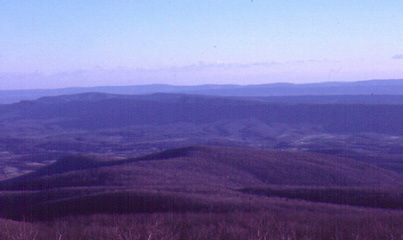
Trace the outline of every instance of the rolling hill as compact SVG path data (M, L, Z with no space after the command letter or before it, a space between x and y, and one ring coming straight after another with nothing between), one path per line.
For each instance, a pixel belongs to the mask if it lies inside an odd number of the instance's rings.
M32 173L0 182L0 216L13 219L30 218L46 219L73 214L126 212L196 211L232 211L236 209L259 209L258 205L267 206L266 200L258 197L254 198L257 202L252 202L250 193L242 193L246 187L277 186L311 187L313 189L320 187L344 187L349 194L361 194L361 191L348 192L348 188L355 187L374 188L372 197L391 194L402 186L402 180L399 174L353 160L312 153L301 153L281 151L269 151L240 148L194 146L190 147L171 149L142 157L121 160L105 161L92 160L85 157L73 157L61 160ZM375 207L381 207L389 198L383 197Z

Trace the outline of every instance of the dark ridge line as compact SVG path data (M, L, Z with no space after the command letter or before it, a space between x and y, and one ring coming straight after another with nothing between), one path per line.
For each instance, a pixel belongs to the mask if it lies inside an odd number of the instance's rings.
M70 155L62 158L58 160L54 163L50 165L43 167L34 172L29 173L13 178L0 181L0 190L7 189L7 185L12 184L19 183L37 178L70 172L97 168L104 167L121 165L144 161L155 161L174 158L183 157L187 156L190 152L202 149L202 147L198 146L189 146L187 147L183 147L165 150L160 152L154 153L144 156L135 157L122 160L112 161L103 162L95 160L92 157L79 154L77 155Z

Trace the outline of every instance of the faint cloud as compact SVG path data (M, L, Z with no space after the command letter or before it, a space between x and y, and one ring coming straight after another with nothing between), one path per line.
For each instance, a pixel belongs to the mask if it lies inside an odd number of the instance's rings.
M279 61L257 62L247 62L243 63L239 62L227 62L219 61L207 63L200 60L198 63L186 65L179 66L175 66L156 68L137 68L130 66L121 66L113 68L107 68L103 66L97 66L92 69L87 69L94 71L121 72L139 73L160 72L190 72L199 71L222 70L232 70L243 69L266 68L272 68L282 66L296 65L329 62L329 60L297 60L293 61L285 61L283 62Z
M197 71L215 68L216 69L237 69L241 68L262 67L267 67L275 65L279 65L281 63L273 62L262 62L242 63L229 63L221 62L209 63L205 63L201 61L197 64L188 65L179 67L177 66L170 67L169 70L183 70L188 71L199 70Z
M399 60L403 59L403 54L398 54L396 55L395 55L391 58L394 59Z

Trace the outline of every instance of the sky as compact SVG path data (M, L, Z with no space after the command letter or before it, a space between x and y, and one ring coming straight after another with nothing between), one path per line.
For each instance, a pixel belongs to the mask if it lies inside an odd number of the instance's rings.
M403 79L403 0L348 0L331 1L309 0L266 1L260 0L205 0L201 1L179 0L156 1L152 0L62 0L0 0L0 90L89 86L138 85L159 83L177 85L224 84L253 84L283 82L297 83L339 81L354 81L374 79Z

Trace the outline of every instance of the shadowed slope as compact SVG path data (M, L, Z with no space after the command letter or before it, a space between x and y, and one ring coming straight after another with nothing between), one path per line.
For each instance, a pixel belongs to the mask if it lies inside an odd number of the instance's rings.
M268 151L243 148L215 147L194 146L168 150L143 157L117 161L100 162L84 157L68 157L35 172L12 179L0 182L0 189L18 190L23 189L40 189L79 186L133 186L166 188L192 186L217 186L230 188L235 187L249 186L255 184L267 184L324 186L401 185L401 177L396 173L354 160L314 153L302 152Z
M96 160L90 157L79 155L72 155L60 159L54 163L47 166L41 168L34 172L33 172L0 182L0 186L5 185L21 182L29 181L38 178L50 175L59 174L72 171L81 170L92 168L99 167L103 165L103 163Z
M7 189L14 188L9 186L15 186L19 185L28 187L32 185L32 182L36 182L38 178L39 179L44 177L47 179L52 175L67 173L69 172L102 167L113 166L130 163L142 161L147 161L167 159L173 158L182 157L186 156L189 152L198 148L199 147L185 147L187 148L170 149L165 151L152 154L146 156L127 159L123 160L107 161L98 161L92 157L81 155L71 155L60 159L54 163L39 169L37 171L6 180L0 182L0 190L2 187ZM46 188L44 185L42 188Z
M0 193L1 215L19 220L22 216L43 219L70 214L126 212L185 211L201 211L207 209L215 209L214 212L232 208L244 208L250 206L245 202L251 195L245 195L236 190L253 186L272 185L312 186L393 186L401 187L401 175L370 165L348 159L312 153L256 150L244 148L194 146L168 150L142 157L118 161L99 162L83 157L75 157L59 161L34 173L6 181L0 182L0 189L10 191Z

